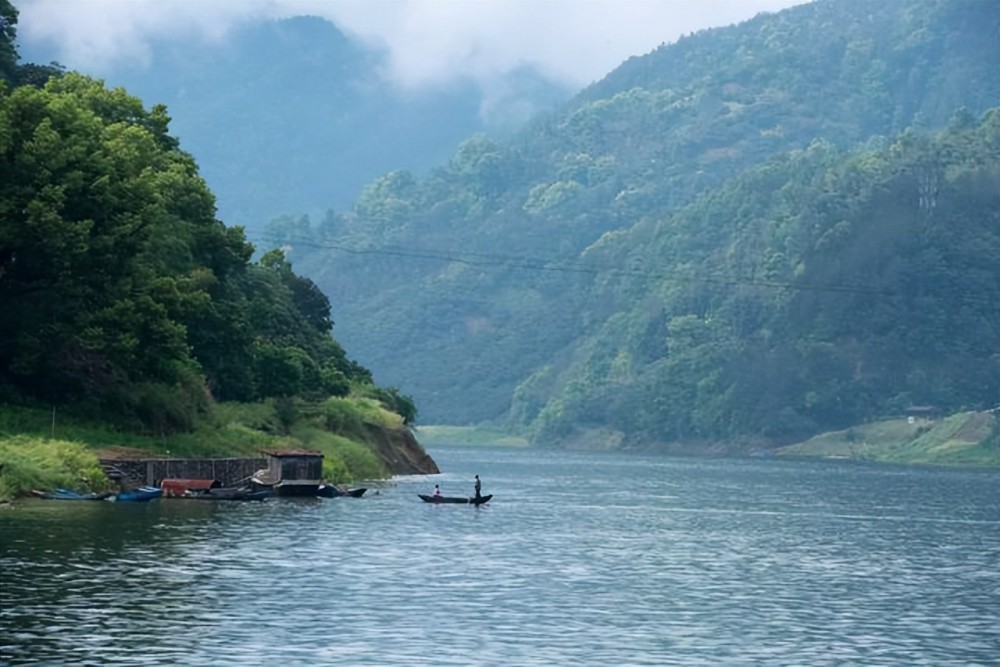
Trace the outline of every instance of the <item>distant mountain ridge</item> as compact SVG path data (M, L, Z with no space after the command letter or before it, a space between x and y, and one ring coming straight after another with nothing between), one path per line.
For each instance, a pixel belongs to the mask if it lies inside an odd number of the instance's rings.
M270 241L289 247L294 264L331 295L339 335L383 382L407 388L428 423L506 422L557 438L588 407L605 378L590 373L625 373L656 361L663 351L647 347L667 338L666 322L675 317L703 317L707 312L696 301L722 298L709 292L689 303L666 298L679 284L648 278L696 269L689 258L658 255L654 250L696 242L704 252L723 252L734 239L712 220L739 212L739 203L701 204L702 223L671 232L670 216L739 174L789 152L829 146L831 157L848 148L888 150L907 127L923 133L944 127L960 109L972 123L1000 99L998 30L1000 10L993 1L953 3L928 0L897 3L813 2L727 28L704 31L630 61L512 139L501 143L477 136L465 142L448 162L420 179L400 170L370 183L352 212L333 213L311 228L290 220L269 229ZM773 249L752 236L736 241L733 270L761 270ZM763 206L769 189L791 188L787 172L765 168L754 180ZM612 362L620 351L622 366L579 366L583 373L568 370L594 355L596 344ZM645 332L626 323L636 306L654 313ZM630 388L631 401L651 401L660 393L662 379L644 389ZM740 428L755 429L783 408L774 404ZM844 155L823 163L830 169L859 158ZM989 123L975 141L991 142ZM903 392L873 400L906 400ZM787 425L788 430L811 428L804 421ZM817 205L803 189L803 206ZM758 331L748 318L746 335ZM819 420L841 420L829 413Z
M202 174L217 198L220 220L258 230L273 218L285 214L321 216L328 208L350 207L365 183L393 169L404 168L420 173L448 158L462 140L477 132L507 133L533 113L563 101L570 92L527 69L512 73L506 82L511 94L497 101L484 119L482 93L471 80L425 92L397 92L381 77L382 56L348 37L325 19L306 16L240 26L220 43L170 39L151 43L151 66L118 66L102 75L108 87L122 86L147 104L166 103L172 118L171 131L197 160ZM23 61L48 62L52 58L40 50L20 49Z

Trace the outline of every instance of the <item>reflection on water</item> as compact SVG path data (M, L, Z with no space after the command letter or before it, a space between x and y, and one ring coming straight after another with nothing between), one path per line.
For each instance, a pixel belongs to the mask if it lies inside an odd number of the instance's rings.
M514 450L445 449L432 452L445 474L396 480L361 499L275 500L259 503L201 503L164 499L147 503L33 501L0 512L0 664L187 665L241 664L354 665L474 664L561 665L675 665L994 664L1000 654L1000 477L996 473L760 460L705 460ZM424 505L416 496L439 482L447 495L471 494L475 472L495 499L486 507Z

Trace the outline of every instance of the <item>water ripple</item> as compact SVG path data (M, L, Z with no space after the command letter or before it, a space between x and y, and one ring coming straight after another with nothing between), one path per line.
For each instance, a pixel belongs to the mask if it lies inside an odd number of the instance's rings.
M296 665L516 664L521 665L995 665L1000 652L1000 479L995 473L769 461L650 459L603 454L448 449L433 453L446 475L400 479L361 499L212 503L161 500L143 505L33 502L0 515L0 665L260 665L281 662ZM447 492L468 493L477 471L497 498L485 507L425 505L415 496L440 482Z

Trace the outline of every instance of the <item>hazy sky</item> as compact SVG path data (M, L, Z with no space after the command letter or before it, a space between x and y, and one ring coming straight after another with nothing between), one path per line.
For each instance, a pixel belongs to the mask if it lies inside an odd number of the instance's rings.
M806 1L798 0L280 0L13 0L19 12L18 43L36 52L42 47L66 67L100 75L123 63L150 65L149 38L197 36L207 40L224 40L229 30L239 23L300 15L327 17L343 31L387 51L387 78L409 88L447 82L465 75L484 82L522 65L532 65L553 79L578 88L599 79L631 55L640 55L692 31L739 22L764 11L776 11Z

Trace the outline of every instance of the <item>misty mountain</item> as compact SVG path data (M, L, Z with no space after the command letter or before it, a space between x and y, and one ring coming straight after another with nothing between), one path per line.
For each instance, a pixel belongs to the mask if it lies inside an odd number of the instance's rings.
M218 199L219 217L227 224L259 229L274 216L292 213L317 215L330 208L351 207L365 183L399 167L420 173L445 160L465 138L479 131L503 136L538 112L566 99L568 91L527 69L515 72L498 84L505 92L485 101L483 92L471 81L424 91L397 91L380 76L384 56L349 38L328 21L313 16L242 25L221 42L209 43L196 38L153 41L149 67L122 65L101 74L109 87L122 86L148 104L166 103L172 119L171 132L198 161L201 173ZM22 61L45 63L52 58L42 51L21 48Z
M890 162L895 149L953 123L969 126L1000 99L998 7L994 2L814 2L730 27L704 31L630 60L551 114L533 122L509 141L472 136L445 163L423 176L400 170L369 182L353 210L331 212L314 224L291 216L270 227L271 242L290 248L289 258L331 296L337 334L382 381L413 394L424 422L470 423L493 419L554 437L572 437L567 425L608 403L607 374L635 379L621 412L636 404L661 405L676 368L661 362L669 335L680 336L695 351L685 382L704 373L703 397L679 395L673 409L733 416L749 385L721 379L734 370L729 356L747 353L727 343L757 338L770 374L802 360L785 352L796 336L824 341L837 350L856 343L873 355L875 337L863 328L839 339L843 327L812 314L768 347L773 325L798 313L754 305L721 335L726 344L701 348L699 327L738 285L761 280L758 271L783 269L773 289L795 289L794 280L817 277L796 267L821 246L803 212L823 205L845 212L840 232L853 241L841 262L818 261L825 283L865 284L858 254L877 236L846 233L886 214L900 234L938 234L921 229L957 223L951 214L926 217L904 207L889 215L857 191L824 192L822 169L837 171L869 151ZM748 436L786 437L921 398L918 377L949 377L945 357L882 368L866 390L864 414L850 393L857 388L838 374L808 373L801 386L709 433L664 418L678 429L651 433L650 438ZM994 153L982 147L953 163L932 149L871 175L888 184L894 171L928 161L926 187L979 183L990 173ZM831 156L808 189L794 186L794 171L761 166L819 146ZM765 175L749 178L761 203L696 204L737 177L756 169ZM961 286L964 252L942 253L938 268L955 290L996 289L994 271ZM920 341L955 334L954 344L973 351L963 363L990 363L971 335L997 337L992 318L983 329L913 333ZM989 382L974 388L955 389L926 397L945 405L996 401ZM878 259L911 276L934 252L921 244L912 252ZM716 270L707 280L718 287L691 295L687 284L710 257ZM782 204L778 221L766 198L792 189L802 196ZM987 192L973 197L969 215L984 216L992 205ZM784 225L788 248L773 247L767 224ZM652 427L621 419L614 426L627 437ZM995 252L988 220L977 219L975 233ZM725 221L748 216L753 222L733 233ZM899 184L899 206L921 201ZM992 146L989 122L972 143ZM986 316L981 304L959 319L970 322ZM795 400L822 406L807 416ZM936 139L953 151L963 138ZM856 315L839 301L837 318ZM961 187L946 199L954 205L963 200ZM768 376L757 366L739 377ZM690 222L679 227L669 223L677 214ZM833 377L841 378L836 390L822 385ZM774 422L785 426L768 432L762 425ZM837 356L839 369L855 356ZM660 375L635 370L656 365ZM719 402L711 412L699 400ZM617 363L588 364L595 357Z

